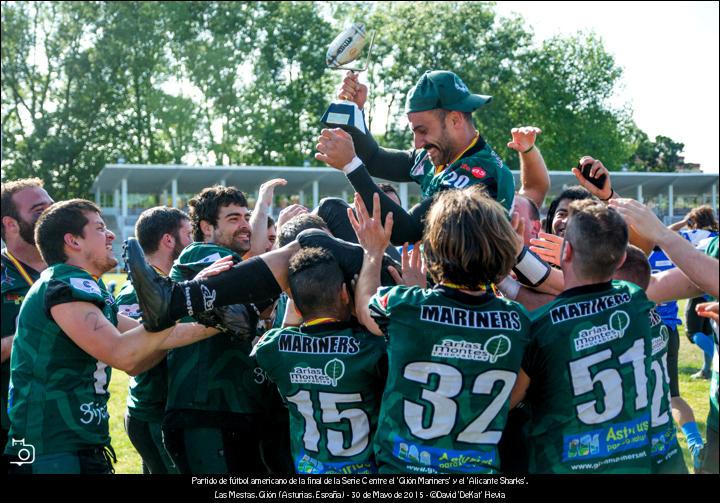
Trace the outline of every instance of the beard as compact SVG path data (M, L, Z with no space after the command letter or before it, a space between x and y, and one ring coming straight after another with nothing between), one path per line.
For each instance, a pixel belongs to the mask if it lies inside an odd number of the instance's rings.
M436 143L428 143L423 148L427 151L432 148L436 149L437 153L435 156L431 156L431 160L435 166L450 164L453 158L451 141L444 123L442 126L442 132L440 137Z
M22 239L27 243L31 245L35 245L34 231L35 229L35 221L28 223L22 219L18 219L19 229L19 234Z

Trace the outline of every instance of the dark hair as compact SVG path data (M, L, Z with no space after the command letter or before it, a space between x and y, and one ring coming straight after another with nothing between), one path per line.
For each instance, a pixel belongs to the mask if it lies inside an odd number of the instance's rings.
M21 218L19 214L13 198L14 194L30 188L43 188L43 181L38 178L26 178L2 183L0 193L0 213L3 218L7 216L12 218L19 222ZM5 240L5 230L4 225L0 223L0 234L3 240Z
M469 289L477 289L487 283L494 282L507 275L515 264L517 252L514 232L501 205L491 198L482 187L477 185L461 190L451 190L440 193L431 207L426 220L425 237L423 245L423 254L426 260L428 272L436 283L447 281L464 286Z
M439 120L443 123L446 117L450 113L454 111L452 110L440 108L436 108L438 109L434 109ZM472 126L475 127L474 121L473 119L472 112L463 112L457 111L462 115L463 119L467 122Z
M574 252L573 269L578 276L584 280L604 281L613 276L627 248L628 242L628 228L622 216L614 209L596 200L582 200L571 203L569 208L570 212L565 232L565 239L572 247Z
M540 213L539 209L537 205L533 200L528 197L524 195L519 193L515 193L515 198L519 198L524 200L528 202L531 208L531 215L533 220L540 220Z
M546 218L544 231L549 234L553 234L553 224L554 216L561 201L567 199L572 201L590 199L594 196L589 191L581 186L577 185L564 189L550 204Z
M694 229L701 229L718 232L718 223L715 217L712 207L708 205L703 205L690 211L688 215L688 219L692 220L692 225Z
M616 270L615 279L629 281L639 286L644 290L648 288L651 277L651 267L647 257L641 249L633 245L627 245L626 256L624 263Z
M64 250L64 236L68 233L75 236L84 237L84 227L89 221L84 213L90 212L101 214L100 209L91 201L80 199L74 199L56 203L46 209L38 220L35 229L35 242L45 263L49 266L65 262L68 258Z
M242 207L247 207L247 201L245 195L241 191L234 187L227 187L220 185L206 188L188 202L195 241L204 241L204 236L200 224L201 221L205 221L216 227L220 208L228 206L232 204L236 204Z
M135 225L135 234L145 254L150 254L157 251L162 238L166 234L171 234L178 240L178 230L184 221L189 220L189 216L184 212L176 208L158 206L146 210L141 213Z
M291 258L289 265L289 284L294 302L304 318L314 315L325 314L333 311L338 302L344 278L342 271L337 261L331 253L321 248L303 248Z
M267 227L268 229L273 226L275 225L275 221L272 216L268 215L268 222Z
M294 241L299 233L307 229L322 229L329 230L325 221L320 217L316 215L308 213L304 213L296 216L284 223L278 231L278 246L282 247Z

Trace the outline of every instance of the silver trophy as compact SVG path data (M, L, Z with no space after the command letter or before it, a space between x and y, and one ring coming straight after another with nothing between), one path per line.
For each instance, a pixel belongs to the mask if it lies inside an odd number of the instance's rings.
M367 70L367 65L363 68L356 68L348 66L359 58L366 42L366 33L364 25L360 23L355 23L346 29L333 40L328 49L326 59L327 66L334 70L349 70L353 72L361 72ZM354 102L343 100L334 100L330 105L320 121L330 127L339 127L347 131L353 131L366 134L367 130L362 113ZM369 45L367 62L371 53L374 40L374 32Z

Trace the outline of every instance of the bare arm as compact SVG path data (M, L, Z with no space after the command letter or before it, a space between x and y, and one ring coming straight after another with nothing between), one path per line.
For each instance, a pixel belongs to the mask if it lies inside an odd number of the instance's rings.
M519 193L531 199L539 207L543 206L544 199L550 188L550 177L545 163L541 153L535 144L536 136L542 132L539 128L533 127L523 127L511 129L512 141L507 144L508 147L517 151L520 159L520 172L521 186Z
M365 251L363 263L356 286L355 293L356 311L359 322L375 335L383 335L382 331L370 314L369 302L380 286L381 269L384 252L389 243L393 225L392 212L387 215L384 226L382 225L379 198L377 194L374 195L374 206L372 218L370 217L361 197L356 193L355 198L355 207L357 216L348 208L348 216L361 244Z
M685 218L681 220L668 226L668 230L669 229L676 232L679 231L687 225L687 218Z
M649 209L639 202L629 199L614 199L609 202L638 233L642 234L645 238L658 244L687 279L699 289L701 293L706 293L718 297L720 282L719 276L720 270L718 260L695 249L690 243L677 233L664 226L660 221ZM658 290L658 284L654 285L654 291L648 290L648 294L663 297L674 291L683 295L691 290L691 286L685 283L679 275L674 277L680 284L673 287L669 286Z
M704 292L696 285L678 268L673 269L653 274L646 292L649 299L656 303L660 303L680 299L693 298L704 294Z
M194 324L187 324L195 328L179 326L172 327L161 332L149 333L141 326L137 326L122 334L103 314L97 306L88 302L72 302L53 306L51 310L51 315L60 328L82 349L95 358L115 368L122 370L133 376L151 367L164 357L165 350L185 345L205 338L217 333L217 330ZM119 325L126 327L136 322L124 316Z
M287 180L280 178L267 181L260 186L258 197L250 219L251 233L251 247L246 257L257 256L265 252L268 240L268 218L273 198L275 187L279 185L287 185Z
M11 355L12 348L12 344L14 339L14 335L9 336L1 338L1 362L3 363L9 359Z

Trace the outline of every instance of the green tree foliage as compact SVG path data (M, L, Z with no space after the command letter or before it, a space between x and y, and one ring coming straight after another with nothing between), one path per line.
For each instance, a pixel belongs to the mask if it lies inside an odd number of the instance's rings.
M87 195L92 181L103 166L121 157L132 163L171 163L297 165L312 159L321 116L343 75L325 68L325 52L330 41L350 22L361 21L377 33L368 79L370 83L369 123L388 118L378 141L390 147L409 148L412 138L404 117L405 95L425 70L454 69L474 92L493 95L494 101L474 114L479 130L511 167L518 167L517 155L505 147L511 127L534 124L544 129L539 143L550 169L568 169L585 153L602 159L612 170L629 161L632 169L672 170L682 162L682 145L662 136L651 142L633 123L629 109L614 109L608 104L622 73L595 34L551 38L537 47L520 17L500 18L490 2L228 2L224 1L156 2L50 2L2 2L2 178L41 176L56 199Z
M675 141L668 137L660 135L656 136L655 141L651 141L645 133L638 130L636 133L636 148L629 164L629 168L634 171L673 172L684 166L684 158L681 154L684 148L684 144Z

